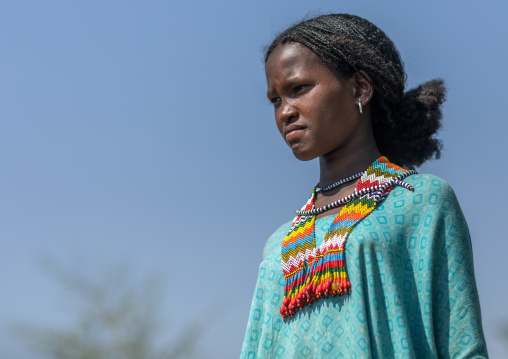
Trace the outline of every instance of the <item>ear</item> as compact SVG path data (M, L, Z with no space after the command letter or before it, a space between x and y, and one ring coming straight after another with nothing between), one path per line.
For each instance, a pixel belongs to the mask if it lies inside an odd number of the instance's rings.
M355 82L356 98L361 100L363 106L365 106L369 103L372 98L374 90L370 76L365 72L365 71L361 70L356 72L353 76Z

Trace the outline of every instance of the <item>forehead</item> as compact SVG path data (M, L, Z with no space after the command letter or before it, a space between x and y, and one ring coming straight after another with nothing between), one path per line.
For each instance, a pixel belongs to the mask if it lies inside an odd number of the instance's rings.
M327 75L331 75L331 73L327 66L319 62L317 56L308 48L298 43L287 43L276 47L270 55L267 60L265 67L266 74L268 85L283 78L287 80L287 79L295 77L307 75L310 73L320 72Z

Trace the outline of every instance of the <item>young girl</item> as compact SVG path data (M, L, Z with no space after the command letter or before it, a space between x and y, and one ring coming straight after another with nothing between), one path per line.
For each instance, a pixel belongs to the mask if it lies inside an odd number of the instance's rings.
M487 357L473 267L471 243L467 226L453 191L445 181L435 176L415 174L411 169L434 157L439 157L440 143L433 137L440 126L440 106L444 100L445 90L442 81L434 80L404 93L405 74L400 56L390 39L378 28L362 18L345 14L331 14L304 21L282 32L267 49L265 60L268 99L273 103L277 128L296 157L303 161L319 158L319 183L312 189L310 198L291 223L286 223L271 236L265 246L242 350L242 358L478 358Z

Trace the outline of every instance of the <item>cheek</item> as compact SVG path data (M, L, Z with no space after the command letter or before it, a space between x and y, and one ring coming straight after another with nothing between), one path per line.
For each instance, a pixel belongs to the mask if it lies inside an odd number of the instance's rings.
M335 125L335 127L346 127L350 126L352 122L354 122L356 117L356 113L358 110L353 100L347 98L341 97L331 97L326 100L326 102L321 105L326 108L326 111L322 111L322 116L326 116L327 120Z
M329 92L327 93L323 93L322 96L317 97L317 102L316 100L312 101L313 102L307 105L312 108L313 112L321 118L326 117L327 119L332 118L338 117L342 115L346 109L347 103L341 94L337 94L336 92Z

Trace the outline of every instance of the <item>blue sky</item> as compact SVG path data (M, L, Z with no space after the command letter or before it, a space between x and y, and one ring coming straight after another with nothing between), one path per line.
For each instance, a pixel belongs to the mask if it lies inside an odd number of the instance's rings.
M508 355L508 346L499 335L499 327L508 321L508 290L502 277L508 247L502 216L506 214L502 180L508 176L505 160L507 124L504 112L507 90L506 49L508 4L502 1L463 1L458 5L449 1L213 1L86 1L0 1L0 179L0 222L2 306L0 310L0 356L33 359L20 343L8 336L9 324L21 322L64 327L73 311L62 309L62 292L40 267L41 260L52 259L91 274L105 263L128 262L139 276L155 273L163 278L167 287L164 314L173 333L186 323L206 319L212 306L226 306L225 312L199 341L199 347L205 358L238 358L264 241L281 224L291 219L293 210L302 204L317 179L317 161L303 163L295 160L275 129L271 105L266 101L262 51L276 33L305 16L333 12L347 12L367 18L386 32L393 40L405 61L409 88L436 77L445 78L449 97L444 107L444 125L439 137L445 142L442 158L418 169L445 178L456 191L472 234L476 274L489 350L493 358Z

